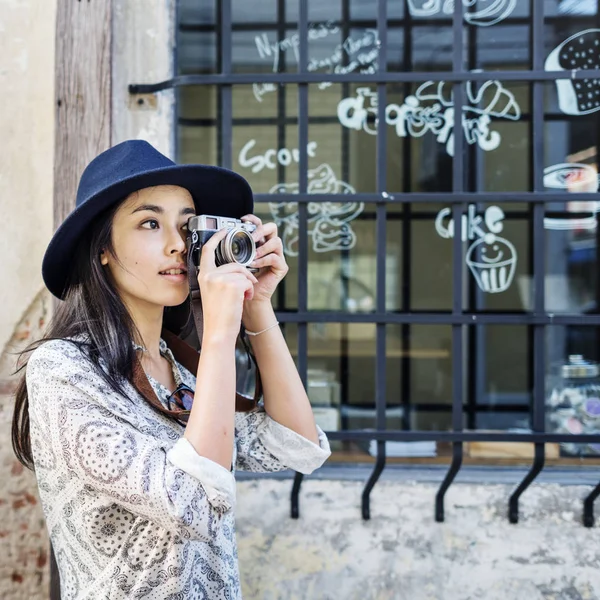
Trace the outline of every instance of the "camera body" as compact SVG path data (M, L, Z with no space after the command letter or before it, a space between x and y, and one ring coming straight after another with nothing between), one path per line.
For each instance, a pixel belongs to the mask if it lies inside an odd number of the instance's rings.
M199 215L189 218L187 226L187 236L186 245L195 265L199 268L201 248L214 234L223 229L229 230L226 236L219 244L215 252L215 261L217 266L235 262L247 267L253 272L258 270L248 266L254 259L256 255L256 246L252 234L256 229L256 224L242 221L234 218L210 215Z

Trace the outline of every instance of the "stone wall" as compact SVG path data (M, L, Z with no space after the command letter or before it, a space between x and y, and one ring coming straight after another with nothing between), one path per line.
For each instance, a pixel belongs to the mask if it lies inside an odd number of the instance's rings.
M581 524L581 499L591 490L589 486L534 485L522 496L520 523L511 526L506 518L507 500L514 485L456 484L450 487L446 500L446 522L437 524L433 518L434 499L439 485L409 481L379 481L372 493L372 519L364 522L360 516L360 499L364 482L321 480L305 481L302 487L300 520L289 519L291 481L259 480L238 482L238 534L240 565L245 600L597 600L600 596L600 538L598 528L586 529Z
M0 533L2 552L0 559L0 597L4 600L40 600L48 597L49 574L49 545L47 532L37 492L37 485L33 473L21 465L13 454L11 442L11 426L14 404L14 393L18 379L14 374L15 369L16 353L40 336L48 320L51 303L50 294L44 290L38 294L18 325L0 357L0 466Z

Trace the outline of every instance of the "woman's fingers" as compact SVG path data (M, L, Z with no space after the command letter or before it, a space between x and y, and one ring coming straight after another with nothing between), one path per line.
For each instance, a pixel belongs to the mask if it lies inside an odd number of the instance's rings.
M269 266L273 267L275 271L287 272L288 266L286 262L283 257L275 253L271 253L261 258L255 259L251 265L256 268L261 268Z
M263 224L260 218L255 215L249 214L240 219L244 221L253 223L257 228L252 234L254 241L258 244L263 244L268 240L274 237L277 237L277 225L271 222Z
M273 237L260 246L257 247L256 258L260 258L271 253L275 253L283 257L283 247L282 240L278 237Z
M253 283L258 283L258 280L252 272L248 268L243 266L238 263L227 263L227 264L217 267L214 273L220 275L226 276L230 274L238 274L243 276L249 280Z

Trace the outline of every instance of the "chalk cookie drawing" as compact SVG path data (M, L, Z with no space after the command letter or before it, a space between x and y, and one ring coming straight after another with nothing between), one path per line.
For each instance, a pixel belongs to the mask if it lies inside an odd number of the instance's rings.
M579 163L561 163L545 168L544 173L544 184L545 188L566 190L577 193L594 193L598 191L599 183L598 174L595 167L587 164ZM600 210L600 202L596 201L578 203L577 212L589 212L591 216L574 218L561 218L545 217L544 222L545 228L550 230L589 229L597 229L597 214Z
M326 202L322 203L310 202L307 207L308 217L308 235L312 237L312 250L321 253L343 249L351 249L356 243L356 235L350 224L364 209L364 203L350 202ZM282 228L284 251L288 256L297 256L299 235L297 203L281 202L269 202L269 208L276 224ZM308 170L307 194L355 194L354 188L345 182L338 180L332 168L327 164L323 164L313 169ZM298 193L299 189L298 183L277 184L268 192L273 194L282 193Z
M487 233L484 237L479 239L470 246L466 255L466 263L473 275L480 289L485 292L492 293L498 293L506 291L510 286L514 277L517 259L516 249L511 242L492 233Z
M600 69L600 29L589 29L580 32L570 37L554 49L545 60L545 71L561 71L570 72L577 70ZM559 107L562 112L569 115L583 115L597 112L600 108L600 80L593 78L586 78L581 80L561 79L556 81Z
M493 25L507 18L513 11L517 4L517 0L478 0L462 0L462 3L466 10L463 12L464 20L470 24L484 27ZM452 15L454 11L454 0L408 0L408 5L411 16L416 17L429 17L438 15L442 13L446 15ZM472 12L466 12L470 7L477 5L478 9Z

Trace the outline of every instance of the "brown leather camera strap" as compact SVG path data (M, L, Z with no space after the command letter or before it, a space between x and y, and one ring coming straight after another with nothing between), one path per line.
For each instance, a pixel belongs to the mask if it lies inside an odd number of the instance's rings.
M188 281L190 292L190 301L198 339L201 346L202 343L203 333L203 314L202 303L198 280L198 270L193 260L193 255L192 248L190 248L187 254L187 265Z

